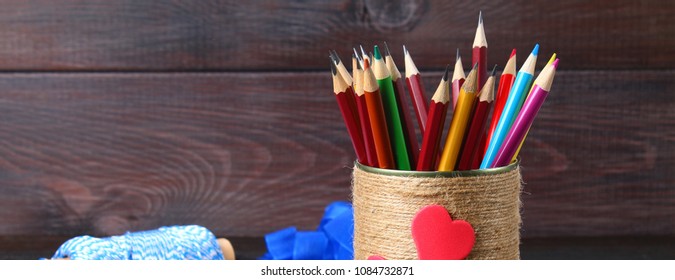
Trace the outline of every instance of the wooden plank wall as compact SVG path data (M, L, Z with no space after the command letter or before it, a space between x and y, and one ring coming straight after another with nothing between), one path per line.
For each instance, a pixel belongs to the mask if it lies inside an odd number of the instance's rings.
M550 96L528 138L522 156L524 182L523 235L527 237L637 235L675 235L675 68L675 3L659 1L384 1L380 0L330 1L91 1L0 1L0 22L0 236L43 236L108 235L175 224L201 224L221 236L258 236L292 225L305 229L315 228L328 202L350 199L350 166L355 158L331 90L327 51L335 48L346 60L352 46L387 42L402 69L401 44L406 44L422 72L429 94L435 87L446 64L454 62L455 49L460 47L467 69L479 10L483 11L489 48L489 64L504 64L512 48L518 48L519 66L536 42L542 44L538 70L554 50L562 61Z

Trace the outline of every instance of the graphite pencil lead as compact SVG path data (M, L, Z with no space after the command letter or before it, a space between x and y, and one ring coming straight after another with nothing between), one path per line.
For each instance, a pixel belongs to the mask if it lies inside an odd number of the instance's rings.
M329 50L329 57L333 63L337 63L335 60L335 58L332 51L333 50Z
M490 76L495 76L497 68L497 64L495 64L491 73Z
M479 11L479 19L478 24L480 24L478 25L483 24L482 11L483 10Z
M388 46L386 42L387 41L383 42L384 46L383 53L385 57L390 56L391 56Z
M337 72L337 69L334 61L331 56L331 63L330 63L332 75L334 75L335 76Z
M456 61L460 60L460 55L459 48L457 48L456 51Z
M336 51L334 50L332 50L334 58L337 64L339 64L341 61Z
M448 81L448 78L450 69L450 65L449 63L446 67L445 72L443 76L443 80L446 81Z
M360 49L363 57L365 60L365 58L369 58L362 45L360 45Z

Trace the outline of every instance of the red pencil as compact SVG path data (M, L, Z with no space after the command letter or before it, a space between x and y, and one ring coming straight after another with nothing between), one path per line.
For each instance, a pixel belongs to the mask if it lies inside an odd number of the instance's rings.
M377 81L371 68L368 61L364 57L363 89L366 100L371 127L376 150L378 165L380 168L391 169L395 169L396 167L391 146L382 99Z
M415 170L416 164L419 154L419 146L415 132L415 128L411 118L407 102L405 96L405 91L403 83L403 79L401 79L401 74L393 60L386 43L385 41L384 48L385 64L390 71L396 100L400 117L407 148L408 153L408 157L410 161L411 170Z
M349 94L353 97L353 93L346 92L349 86L338 72L336 65L332 61L331 66L333 81L334 93L344 121L351 139L352 144L357 156L357 159L360 163L367 164L366 160L367 156L365 152L364 142L358 124L358 119L354 118L356 114L349 105L348 100Z
M377 155L372 132L366 100L363 89L363 71L360 64L357 60L356 54L353 54L352 67L354 85L353 86L356 95L355 97L361 126L361 130L364 142L366 153L368 166L378 167Z
M516 49L513 49L511 54L500 77L499 84L496 97L494 103L494 109L487 133L486 139L491 139L492 137L509 95L509 93L514 82L516 74ZM489 145L489 141L486 141L484 150L487 150L487 146Z
M353 80L351 76L337 54L333 49L330 53L331 59L335 65L338 72L342 77L345 82L348 86L346 90L347 95L345 96L353 114L354 114L353 118L356 120L359 120L358 111L356 105L355 97L355 93L352 86ZM359 129L359 135L361 132L361 128L359 122L355 123Z
M486 82L487 78L487 49L488 47L483 24L482 11L479 14L479 20L473 44L472 61L472 65L478 63L477 78L477 90L480 90L482 86Z
M494 97L495 71L497 66L495 66L490 77L487 80L478 96L478 101L475 107L469 128L461 153L460 160L457 167L457 170L465 170L478 169L480 166L480 161L476 161L475 158L480 158L482 161L482 140L485 136L485 132L488 116L493 103Z
M436 167L440 148L440 142L450 101L450 92L448 78L449 64L444 75L430 103L430 108L425 131L422 142L422 148L420 152L418 163L416 170L419 171L435 171Z
M420 74L409 53L405 46L403 46L405 61L406 82L408 89L416 115L421 134L424 135L428 112L428 107Z
M453 73L452 82L452 94L453 108L455 108L459 95L462 86L466 78L459 53L459 49L457 49L456 60Z

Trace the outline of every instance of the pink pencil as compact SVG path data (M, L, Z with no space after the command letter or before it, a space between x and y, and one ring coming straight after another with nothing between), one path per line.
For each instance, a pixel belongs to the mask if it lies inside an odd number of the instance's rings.
M491 167L499 167L508 165L513 157L523 139L529 130L538 112L545 100L550 90L559 60L557 58L553 63L545 67L535 81L531 92L522 107L511 129L507 135Z

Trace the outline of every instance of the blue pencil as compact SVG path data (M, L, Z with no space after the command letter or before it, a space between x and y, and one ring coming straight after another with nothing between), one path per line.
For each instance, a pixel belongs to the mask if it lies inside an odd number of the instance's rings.
M491 167L503 142L511 127L532 85L537 56L538 54L539 46L537 43L534 48L518 72L512 88L511 89L508 98L491 139L479 169L487 169Z

